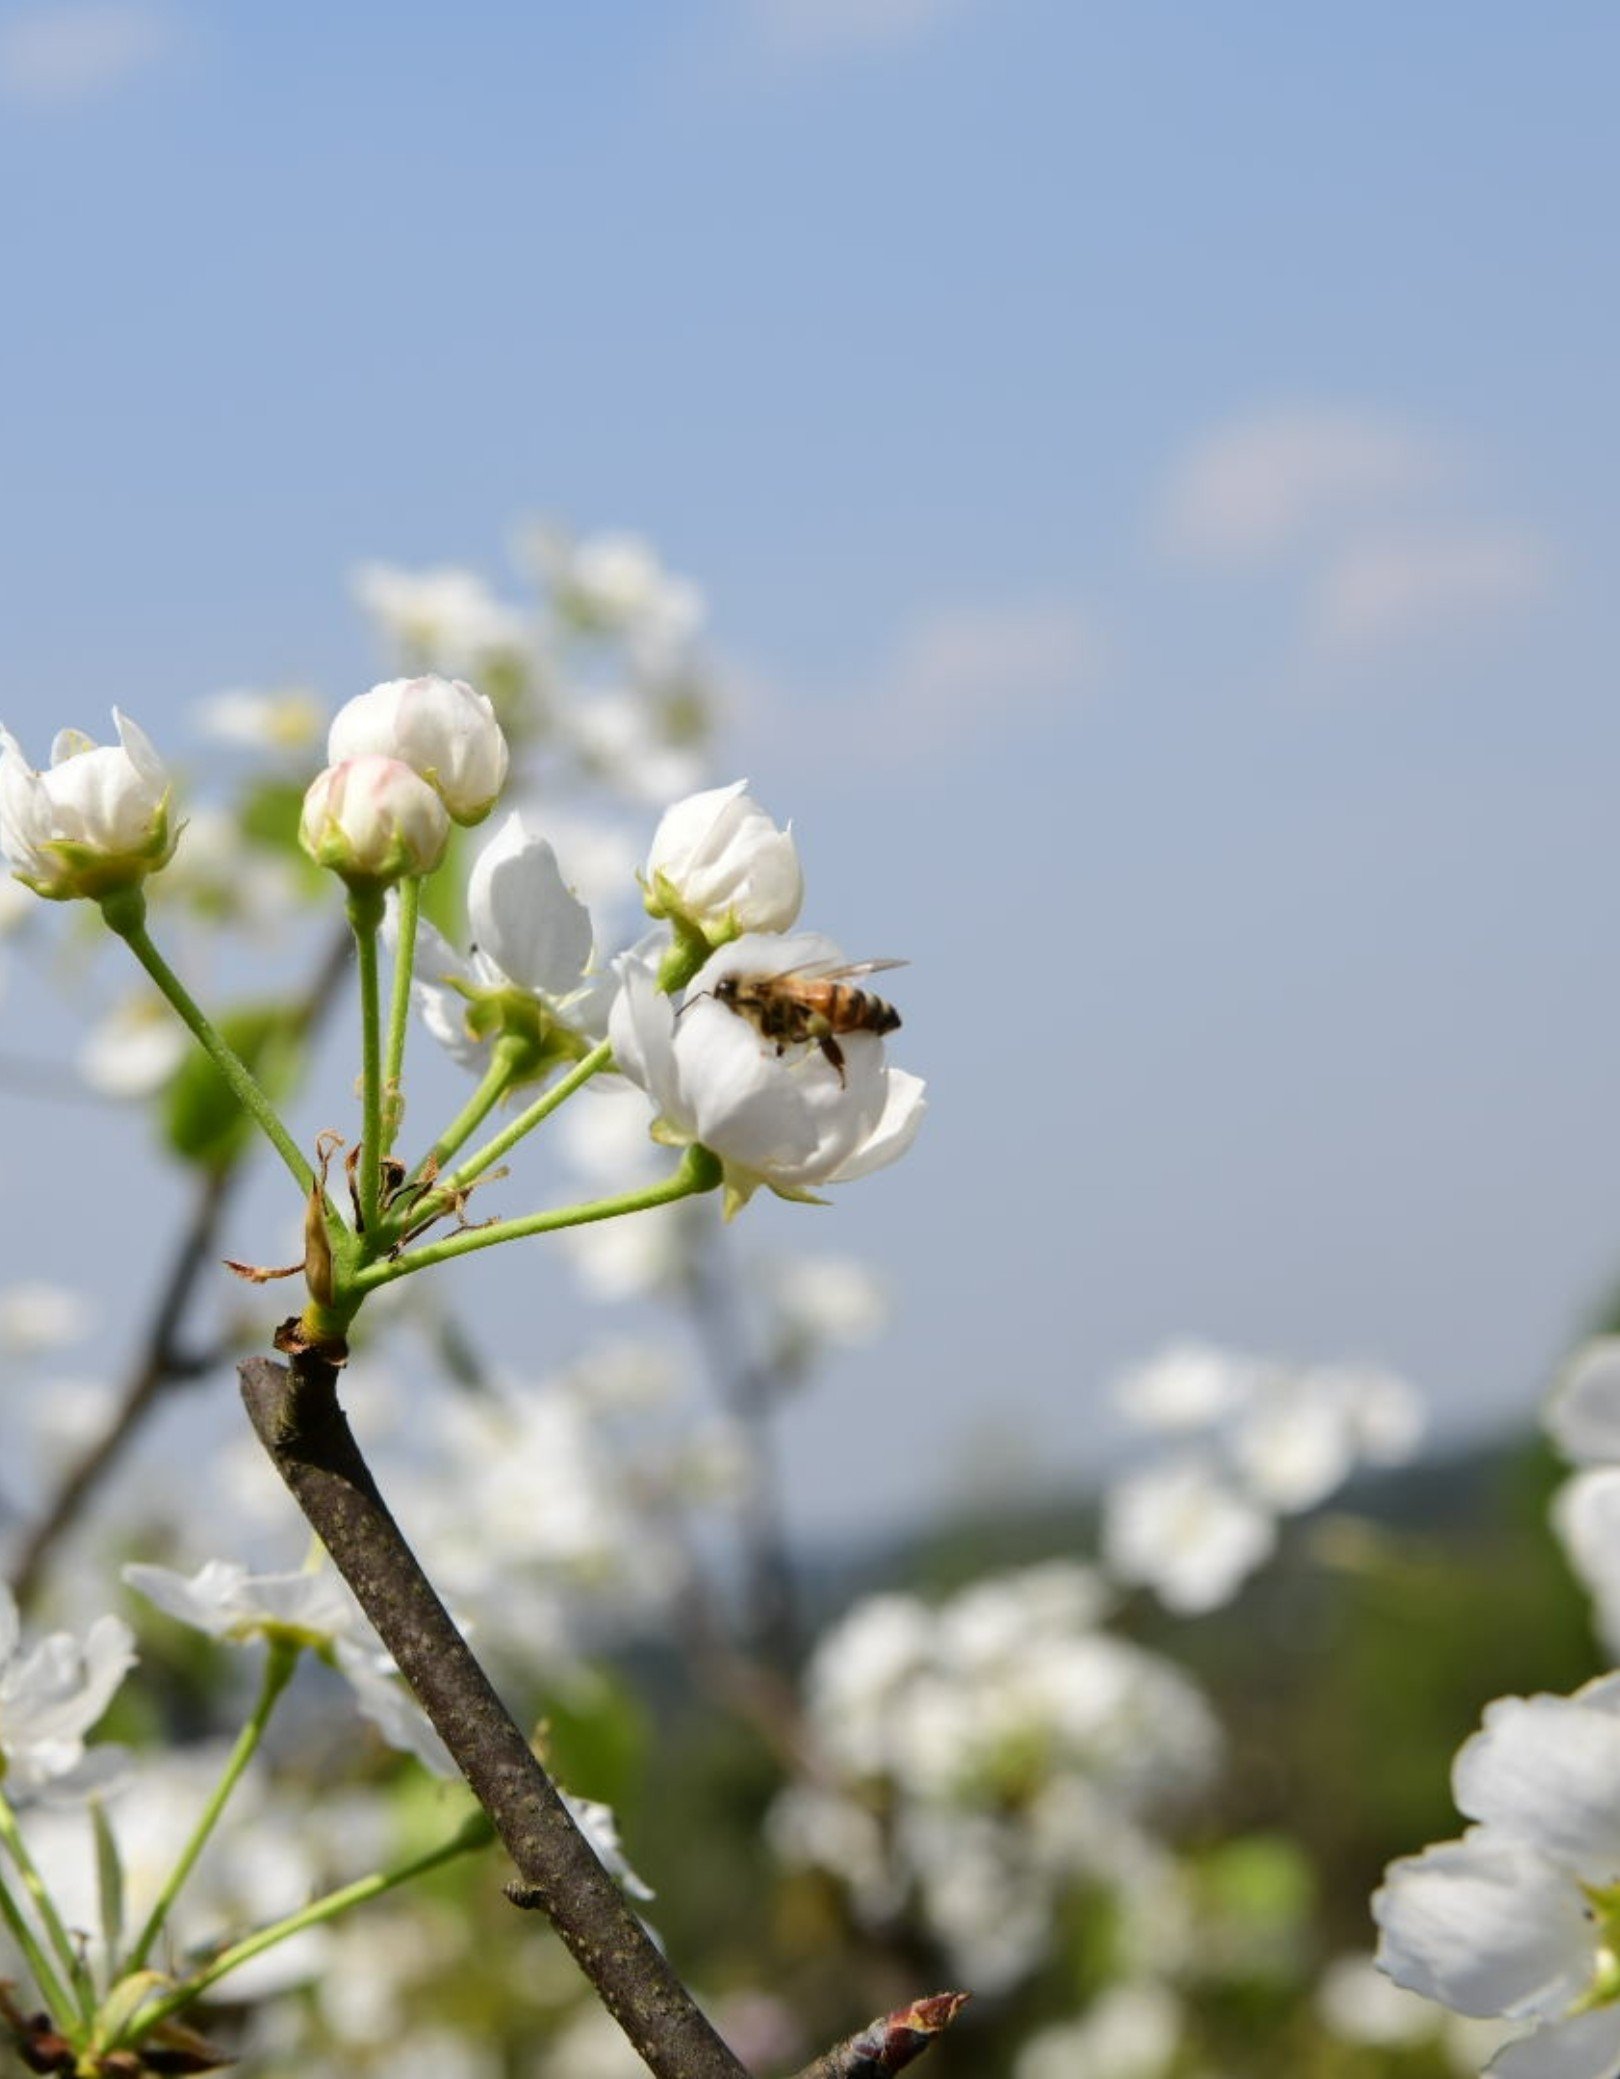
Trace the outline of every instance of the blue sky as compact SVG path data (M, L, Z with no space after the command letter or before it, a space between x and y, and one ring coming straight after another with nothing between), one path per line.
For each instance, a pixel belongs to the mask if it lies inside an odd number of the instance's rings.
M1615 1173L1615 548L1612 8L1075 5L1069 0L742 0L565 8L58 3L0 9L0 187L7 283L0 714L32 746L120 701L162 740L219 685L307 676L341 697L374 674L345 576L361 558L493 565L521 514L642 528L705 587L738 692L736 766L803 833L816 923L858 952L906 954L904 1057L934 1081L929 1135L903 1167L815 1217L817 1244L870 1250L902 1303L895 1333L791 1416L800 1512L824 1525L920 1505L990 1453L1077 1466L1110 1448L1106 1375L1175 1331L1316 1356L1375 1354L1410 1372L1456 1428L1528 1414L1539 1379L1620 1262ZM25 1043L30 1007L14 990L0 1005L7 1047ZM108 1285L137 1301L140 1271L121 1250ZM134 1135L105 1192L135 1189ZM808 1214L766 1216L785 1243Z

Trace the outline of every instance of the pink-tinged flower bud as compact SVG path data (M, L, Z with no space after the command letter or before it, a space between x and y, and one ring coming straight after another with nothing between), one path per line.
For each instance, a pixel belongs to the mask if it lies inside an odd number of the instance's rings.
M332 765L371 754L402 761L437 791L453 821L474 826L490 812L505 782L509 761L508 747L490 699L464 682L431 675L385 682L348 702L331 722L327 751Z
M661 820L651 846L646 869L646 906L650 914L693 927L714 946L745 932L781 932L792 928L803 900L802 874L790 829L779 829L746 792L746 780L728 787L700 792L672 806Z
M166 768L142 730L114 709L120 744L100 747L78 731L62 730L54 742L50 769L41 774L30 768L15 738L0 728L0 841L16 877L46 899L101 898L135 886L172 857L179 832L169 816L171 788Z
M372 755L351 758L322 771L307 790L300 825L300 843L313 860L339 874L351 886L384 887L401 879L430 873L441 861L449 838L449 816L436 790L398 759Z

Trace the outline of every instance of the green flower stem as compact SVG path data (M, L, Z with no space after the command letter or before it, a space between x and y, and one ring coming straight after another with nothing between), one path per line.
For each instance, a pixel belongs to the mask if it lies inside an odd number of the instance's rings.
M497 1162L523 1138L596 1075L612 1065L612 1045L604 1039L569 1071L448 1177L442 1180L441 1189L454 1190L464 1188Z
M448 1840L395 1868L360 1879L315 1901L222 1951L206 1967L155 2003L142 2009L124 2041L135 2041L192 2002L216 1982L265 1951L310 1928L331 1920L355 1906L380 1896L463 1855L486 1847L494 1837L494 1828L483 1812L477 1812Z
M287 1638L271 1636L259 1697L251 1715L234 1744L218 1782L134 1944L121 1962L126 1975L143 1967L163 1927L169 1911L212 1834L239 1779L258 1748L271 1715L296 1666L302 1648Z
M430 1161L440 1167L463 1146L511 1087L520 1063L529 1050L527 1041L504 1036L495 1042L489 1066L467 1103L434 1144L430 1154L413 1172L413 1181L423 1175Z
M393 1147L402 1113L400 1087L409 1018L411 983L423 885L422 877L411 876L399 883L398 928L389 1021L383 1071L384 1134L379 1153L386 1156Z
M456 1170L438 1180L433 1190L412 1207L407 1224L412 1227L454 1208L457 1197L592 1078L612 1065L612 1044L602 1041L519 1115ZM444 1138L450 1140L483 1097L489 1077ZM494 1095L482 1106L486 1114L495 1102Z
M358 1272L350 1286L350 1293L361 1296L421 1269L498 1244L649 1210L716 1188L721 1180L721 1163L704 1148L693 1146L673 1176L650 1187L613 1197L464 1229L441 1240L423 1245L392 1261L376 1263Z
M380 1225L381 1166L383 1151L383 1102L381 1022L378 944L384 899L380 890L359 887L350 889L348 911L355 938L360 991L363 1125L358 1177L361 1225L366 1236L376 1236Z
M63 2025L76 2015L87 2021L93 2011L94 1997L85 1968L23 1843L9 1802L0 1794L0 1840L8 1850L45 1927L49 1941L66 1968L66 1983L58 1974L4 1880L0 1878L0 1913L29 1964L41 1996L55 2019Z
M314 1173L251 1072L220 1035L157 950L145 928L145 904L138 888L105 899L100 907L108 926L124 941L167 1001L211 1058L238 1101L266 1135L305 1195L314 1187Z

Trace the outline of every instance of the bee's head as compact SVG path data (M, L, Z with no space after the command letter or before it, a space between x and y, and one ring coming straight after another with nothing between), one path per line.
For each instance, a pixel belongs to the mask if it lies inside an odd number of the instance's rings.
M727 974L718 979L710 992L716 1000L727 1006L734 1006L736 1000L738 987L738 977L734 974Z

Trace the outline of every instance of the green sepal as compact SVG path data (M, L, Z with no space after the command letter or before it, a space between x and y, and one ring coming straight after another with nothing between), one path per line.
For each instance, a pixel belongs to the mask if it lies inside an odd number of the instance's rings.
M123 1865L116 1838L107 1819L103 1802L99 1797L89 1800L96 1860L99 1920L103 1939L110 1956L116 1956L123 1938L125 1907L125 1889Z

